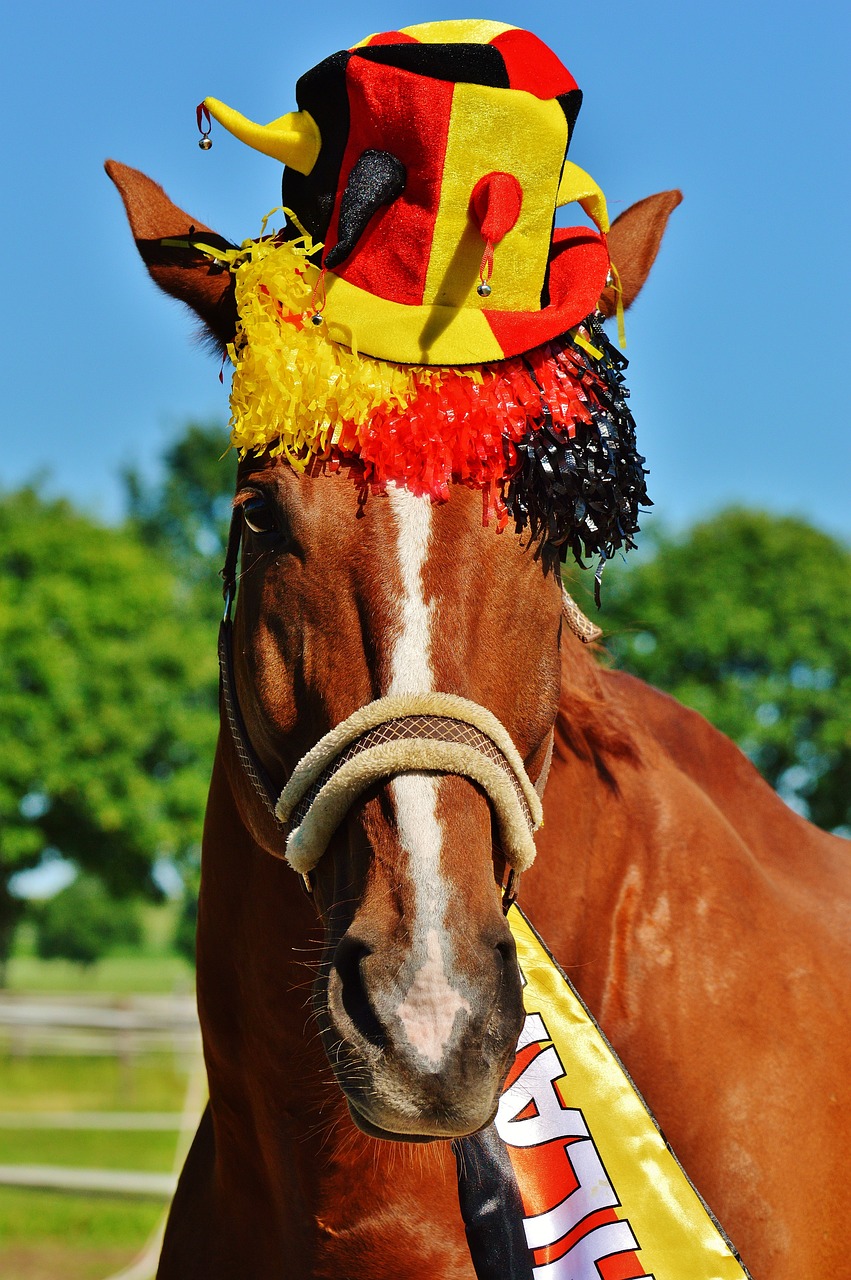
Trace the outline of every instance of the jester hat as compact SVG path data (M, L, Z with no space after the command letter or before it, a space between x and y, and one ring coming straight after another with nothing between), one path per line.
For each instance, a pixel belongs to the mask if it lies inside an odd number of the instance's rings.
M565 158L582 97L574 79L547 46L531 33L495 22L472 20L430 23L371 36L352 49L336 53L302 76L295 89L299 109L262 127L211 97L201 106L241 140L284 163L283 198L293 239L306 231L317 248L311 269L322 272L322 313L330 332L358 352L392 362L456 367L513 357L564 333L593 311L606 284L610 264L604 236L609 227L604 196L591 178ZM577 199L599 228L553 229L556 208Z
M605 197L590 177L565 157L582 97L572 76L537 36L486 20L433 23L369 37L359 45L328 58L298 80L298 109L262 127L211 97L197 107L206 150L211 116L249 145L283 162L283 229L232 248L192 242L232 272L238 321L232 345L231 439L240 452L280 454L299 471L318 461L334 469L346 464L366 494L394 484L443 502L456 482L483 493L483 519L527 531L547 562L598 555L600 566L619 548L631 547L640 505L649 504L622 372L626 359L608 342L597 307L611 271ZM556 208L577 200L597 227L554 228Z

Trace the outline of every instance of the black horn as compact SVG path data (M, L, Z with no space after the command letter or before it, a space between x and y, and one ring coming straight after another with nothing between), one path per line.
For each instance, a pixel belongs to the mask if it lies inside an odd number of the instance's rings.
M406 185L406 170L401 161L390 152L371 149L364 151L351 170L340 206L337 244L326 254L324 265L332 270L351 254L375 212L383 206L391 203L401 195Z

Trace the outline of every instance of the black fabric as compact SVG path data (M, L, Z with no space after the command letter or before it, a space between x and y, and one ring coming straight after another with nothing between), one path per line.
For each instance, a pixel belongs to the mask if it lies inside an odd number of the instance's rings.
M282 189L282 202L285 207L292 209L315 241L324 241L334 208L341 167L348 139L350 118L346 71L350 55L349 51L342 51L329 57L301 77L296 86L296 100L299 108L308 111L316 122L321 135L322 145L314 167L309 176L285 167ZM297 238L301 233L292 221L287 223L288 238Z
M510 88L510 79L501 53L495 46L469 43L428 44L424 43L400 43L396 44L369 46L356 50L353 55L386 65L448 82L467 83L500 88Z
M325 255L324 266L334 269L350 255L371 219L378 209L391 203L401 195L405 187L407 177L405 167L399 159L388 151L370 149L363 152L351 169L341 201L338 228L338 243Z
M557 101L561 107L567 120L568 130L568 141L572 141L574 127L583 99L582 90L575 89L557 97Z
M533 1280L532 1259L525 1237L521 1196L507 1150L495 1127L492 1123L486 1129L452 1143L457 1165L459 1202L472 1262L478 1280Z

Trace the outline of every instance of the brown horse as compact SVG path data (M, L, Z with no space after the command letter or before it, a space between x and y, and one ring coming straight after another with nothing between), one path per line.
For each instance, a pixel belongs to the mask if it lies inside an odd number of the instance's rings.
M844 844L812 828L781 804L736 748L696 715L628 676L603 670L565 624L559 585L515 535L482 527L480 498L458 485L440 507L396 488L360 506L347 475L297 475L277 459L245 458L236 495L244 536L234 649L235 689L253 749L278 786L327 730L379 696L438 690L476 700L507 727L533 780L542 770L554 726L555 748L536 863L523 879L522 902L621 1055L691 1177L734 1239L756 1280L822 1280L849 1274L842 1216L849 1121L849 866ZM198 933L198 994L211 1097L174 1199L159 1274L163 1280L383 1280L472 1280L447 1140L490 1121L523 1016L514 949L501 909L490 809L485 793L465 777L406 772L365 792L349 811L315 870L312 901L281 857L281 832L257 797L226 725L219 741L207 813ZM157 283L192 306L222 343L231 339L235 321L228 277L195 252L157 243L199 228L142 174L111 164L142 255ZM631 301L648 273L675 193L634 205L615 226L609 243Z

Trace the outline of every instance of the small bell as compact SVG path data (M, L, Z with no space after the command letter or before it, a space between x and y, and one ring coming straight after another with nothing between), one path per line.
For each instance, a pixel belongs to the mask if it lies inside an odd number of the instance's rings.
M311 323L316 327L322 325L323 321L323 315L319 312L315 312L311 317Z
M480 297L486 298L490 296L492 292L492 288L488 282L482 279L477 288L477 292Z
M196 107L196 118L198 129L201 135L198 145L204 151L210 150L212 146L212 142L210 138L211 126L211 114L204 101Z

